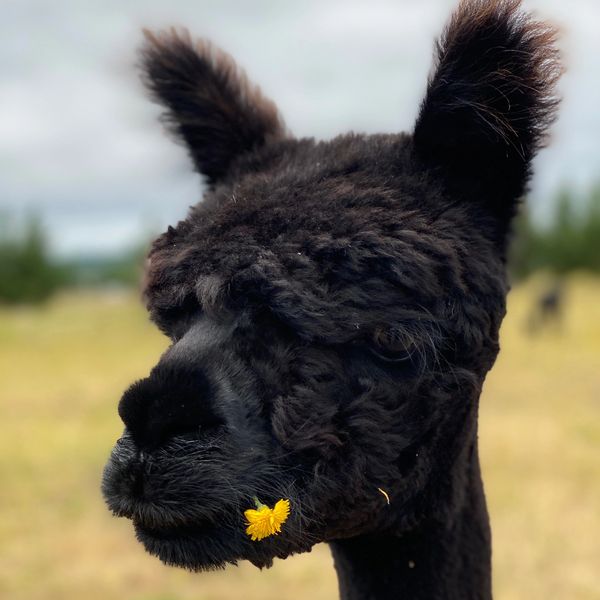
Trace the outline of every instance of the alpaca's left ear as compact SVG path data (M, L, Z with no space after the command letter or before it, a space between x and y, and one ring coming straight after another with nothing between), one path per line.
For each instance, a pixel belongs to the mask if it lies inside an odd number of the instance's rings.
M168 109L164 117L172 132L185 143L198 171L206 176L211 185L225 178L235 158L267 143L285 136L285 127L274 103L262 95L258 87L252 85L230 56L205 40L193 41L187 31L171 31L157 34L145 31L146 42L141 51L141 66L144 82L156 100Z
M437 46L437 59L414 131L414 142L416 153L426 167L436 172L453 198L469 203L473 211L489 224L495 237L504 242L509 223L529 178L531 160L544 141L550 124L554 120L558 103L554 88L561 71L556 42L556 31L551 26L534 20L530 14L521 11L520 0L462 0Z

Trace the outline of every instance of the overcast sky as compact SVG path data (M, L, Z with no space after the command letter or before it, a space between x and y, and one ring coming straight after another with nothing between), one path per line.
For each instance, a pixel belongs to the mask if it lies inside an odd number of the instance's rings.
M389 132L411 129L425 85L432 54L432 43L455 4L454 0L263 0L253 1L231 0L2 0L0 35L0 212L38 212L46 223L53 251L61 256L115 252L135 243L145 232L159 230L185 215L186 207L201 199L200 178L192 173L183 149L167 139L156 120L158 109L147 101L134 69L141 28L186 25L195 35L208 37L233 54L250 75L279 106L294 135L327 138L344 131ZM550 198L563 183L585 189L600 179L600 68L600 0L525 0L525 4L563 26L562 42L568 71L562 83L564 102L552 145L539 157L532 195L536 216L543 218Z

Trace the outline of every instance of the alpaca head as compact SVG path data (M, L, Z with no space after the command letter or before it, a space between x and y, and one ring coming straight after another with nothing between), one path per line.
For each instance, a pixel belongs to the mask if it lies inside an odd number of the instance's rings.
M126 427L106 468L102 490L113 513L131 518L141 543L165 562L202 570L247 558L259 567L322 542L369 533L406 531L425 517L449 514L460 499L460 482L476 442L477 405L483 378L495 360L506 292L504 260L510 220L529 177L531 159L541 145L557 104L552 92L559 71L552 30L520 12L518 0L464 0L438 43L436 61L413 133L371 136L348 134L326 142L291 137L272 102L263 97L227 55L205 42L194 43L183 33L148 34L141 60L145 78L154 97L165 105L172 130L186 145L197 170L208 179L205 197L186 218L154 241L146 267L145 296L152 319L173 342L150 374L127 389L118 408ZM245 532L244 510L253 507L253 497L271 506L282 497L290 500L291 511L279 534L254 542Z

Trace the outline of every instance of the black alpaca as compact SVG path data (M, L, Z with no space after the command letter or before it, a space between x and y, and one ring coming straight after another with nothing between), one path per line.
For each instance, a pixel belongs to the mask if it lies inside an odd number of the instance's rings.
M173 341L149 376L127 389L118 408L126 427L106 468L102 490L113 513L131 518L140 541L164 562L196 570L213 569L245 558L261 568L322 541L331 544L343 599L491 599L489 529L477 448L478 399L484 379L498 353L498 330L505 312L505 259L510 223L529 178L532 157L542 145L558 104L553 90L560 71L553 29L521 12L519 0L464 0L437 45L436 62L413 134L369 135L347 134L326 142L292 137L271 101L264 98L224 52L181 33L149 34L142 54L145 79L154 97L167 107L166 118L209 185L204 197L181 222L154 241L147 267L144 296L152 319ZM279 534L253 541L246 533L245 510L253 507L255 497L268 506L289 498L291 511Z

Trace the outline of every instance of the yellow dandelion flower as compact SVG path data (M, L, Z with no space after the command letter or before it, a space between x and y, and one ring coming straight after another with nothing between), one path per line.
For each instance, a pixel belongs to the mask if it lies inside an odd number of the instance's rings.
M281 531L281 526L287 519L290 512L290 502L286 499L281 499L271 508L259 502L255 497L254 499L257 509L249 509L244 512L247 526L246 533L251 537L252 541L259 541L266 537L277 534Z

